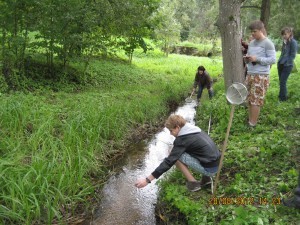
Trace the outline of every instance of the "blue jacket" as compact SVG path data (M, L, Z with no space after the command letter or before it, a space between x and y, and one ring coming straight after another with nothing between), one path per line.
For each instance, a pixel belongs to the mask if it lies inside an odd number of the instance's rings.
M283 43L282 48L281 54L278 61L278 64L284 64L284 66L292 66L297 53L297 47L298 49L297 42L293 37L291 40L286 43Z

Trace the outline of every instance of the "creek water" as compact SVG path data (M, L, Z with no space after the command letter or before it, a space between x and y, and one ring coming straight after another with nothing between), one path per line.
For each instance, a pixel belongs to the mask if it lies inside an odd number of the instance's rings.
M112 176L104 187L102 195L103 195L100 205L93 215L94 219L88 223L94 225L156 225L155 208L159 190L155 179L152 183L141 189L137 189L134 184L137 179L148 176L162 161L168 154L171 149L174 138L170 133L168 129L164 128L162 131L154 135L152 139L132 146L132 149L128 149L129 154L126 155L122 160L121 172ZM196 113L195 107L197 102L193 101L190 103L186 103L178 108L174 113L182 116L190 123L194 124L194 117Z

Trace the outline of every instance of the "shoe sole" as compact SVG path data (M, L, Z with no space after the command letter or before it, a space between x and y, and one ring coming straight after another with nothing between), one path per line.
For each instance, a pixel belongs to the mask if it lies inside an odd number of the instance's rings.
M193 190L189 189L191 192L195 192L201 190L201 187L193 189L191 189Z
M201 185L202 187L212 184L212 182L208 182L206 183Z

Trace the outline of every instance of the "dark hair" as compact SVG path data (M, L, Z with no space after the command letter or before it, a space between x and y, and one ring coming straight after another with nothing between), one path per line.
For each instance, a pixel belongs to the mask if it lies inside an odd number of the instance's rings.
M293 28L291 27L284 27L283 29L282 27L281 34L282 35L283 35L287 32L292 34L290 35L293 35Z
M254 21L250 24L248 28L251 30L256 30L254 29L260 30L264 30L265 28L264 23L262 21L258 20L257 20L255 21Z
M199 70L204 71L205 71L205 70L204 66L199 66L198 68L198 72Z

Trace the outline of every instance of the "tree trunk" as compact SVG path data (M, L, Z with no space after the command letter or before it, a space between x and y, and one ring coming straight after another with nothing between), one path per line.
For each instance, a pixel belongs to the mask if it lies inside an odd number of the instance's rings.
M261 11L261 13L260 20L264 23L266 30L267 33L268 23L270 15L271 1L269 0L262 0Z
M240 8L243 0L219 0L219 16L218 20L216 24L220 30L222 43L223 69L226 90L232 83L237 82L243 83L245 78L241 45L241 41L242 35L241 36L240 17Z

